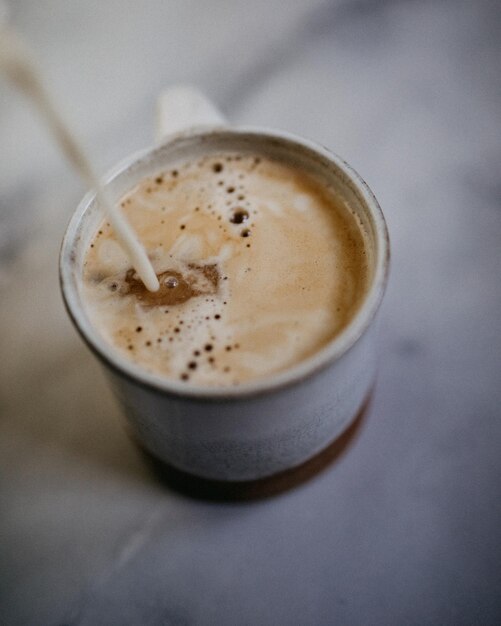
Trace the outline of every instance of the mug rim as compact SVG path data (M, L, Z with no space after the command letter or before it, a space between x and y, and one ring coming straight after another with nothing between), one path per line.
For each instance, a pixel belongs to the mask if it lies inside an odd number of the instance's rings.
M103 179L106 186L139 162L178 140L198 136L208 136L221 132L239 135L253 135L291 143L314 152L335 165L353 184L368 209L368 216L375 235L375 265L371 284L358 309L346 326L324 346L313 355L282 371L234 386L212 387L183 382L151 373L124 357L103 339L86 315L79 295L77 281L72 270L79 227L96 195L91 190L82 198L69 221L63 237L59 258L59 278L61 292L66 309L78 333L96 356L122 378L127 378L137 385L168 395L186 400L210 400L221 401L263 396L303 382L336 362L353 347L369 328L380 306L388 279L390 251L388 228L381 209L372 191L362 177L343 159L321 144L286 131L257 126L225 126L197 127L171 135L159 144L138 151L123 159L106 173Z

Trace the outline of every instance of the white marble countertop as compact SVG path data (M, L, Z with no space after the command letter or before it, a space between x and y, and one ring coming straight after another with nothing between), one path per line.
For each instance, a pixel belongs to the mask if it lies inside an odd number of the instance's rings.
M164 86L181 81L195 83L208 93L232 121L280 127L315 139L344 156L370 184L386 213L392 240L392 274L381 318L381 364L374 402L358 439L339 461L307 484L273 499L244 504L218 504L191 500L156 484L124 433L120 418L97 364L69 324L57 288L57 253L65 225L84 190L57 152L30 107L6 83L0 83L0 483L0 623L7 625L303 625L501 624L501 336L500 43L501 10L497 1L320 1L114 1L13 0L12 20L31 40L50 85L102 171L152 140L155 96Z

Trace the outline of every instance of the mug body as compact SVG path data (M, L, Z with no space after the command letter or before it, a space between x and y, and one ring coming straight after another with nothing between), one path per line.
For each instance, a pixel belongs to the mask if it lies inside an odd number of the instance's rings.
M245 481L268 477L301 464L325 448L345 430L357 415L372 386L375 373L374 323L386 284L389 254L388 236L383 216L375 198L365 183L344 161L321 146L287 133L258 128L234 127L199 127L172 136L162 144L132 157L115 168L105 180L111 198L117 200L145 177L155 175L179 162L222 151L259 153L295 165L315 177L319 184L330 188L357 216L365 231L371 270L370 286L358 311L342 332L316 354L284 372L234 387L209 388L190 385L149 373L125 358L102 339L89 320L82 297L81 280L84 256L102 218L93 194L88 194L82 201L70 222L63 243L60 261L61 288L67 309L80 334L102 362L114 391L133 431L143 447L157 458L184 472L212 480Z
M145 449L157 458L186 473L212 480L251 481L271 476L299 465L323 450L345 430L361 409L373 385L375 368L374 333L370 328L353 348L329 366L308 377L269 393L227 398L191 398L167 395L160 390L147 387L133 379L124 378L118 370L108 370L111 386L123 409L132 431Z

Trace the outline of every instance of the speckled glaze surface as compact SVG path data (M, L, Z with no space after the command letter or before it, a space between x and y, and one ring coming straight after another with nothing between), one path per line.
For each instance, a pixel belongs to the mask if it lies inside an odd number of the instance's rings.
M340 191L354 207L368 231L374 266L372 283L360 309L343 332L317 354L283 373L233 388L205 388L165 379L142 370L105 344L88 320L83 308L79 291L79 279L84 253L100 216L94 198L90 193L83 199L70 223L63 242L60 265L61 288L68 312L83 338L103 363L115 395L140 442L154 456L185 472L208 479L234 481L258 480L299 465L325 448L348 427L359 411L373 383L375 372L374 320L385 289L389 256L388 234L380 208L364 181L341 159L320 146L287 133L257 128L233 127L227 125L198 91L183 87L170 89L159 101L159 146L132 157L113 170L107 180L110 191L117 198L138 181L176 159L193 157L221 149L252 149L287 159L307 169Z

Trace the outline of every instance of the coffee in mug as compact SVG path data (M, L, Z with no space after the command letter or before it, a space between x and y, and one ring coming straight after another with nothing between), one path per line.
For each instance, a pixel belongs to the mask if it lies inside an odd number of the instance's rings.
M106 218L98 227L86 255L83 272L84 300L89 316L105 341L131 361L149 372L189 384L217 387L234 386L281 372L313 355L341 332L361 305L370 280L370 249L362 222L343 199L313 176L289 162L257 153L225 151L178 163L143 179L121 198L119 205L148 251L160 283L159 291L148 291L130 264Z

